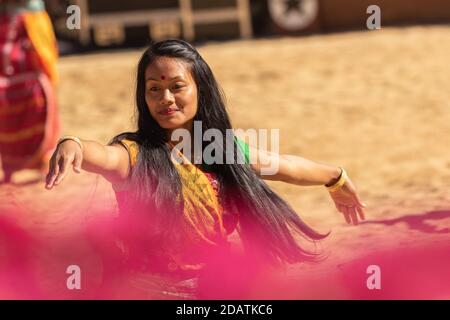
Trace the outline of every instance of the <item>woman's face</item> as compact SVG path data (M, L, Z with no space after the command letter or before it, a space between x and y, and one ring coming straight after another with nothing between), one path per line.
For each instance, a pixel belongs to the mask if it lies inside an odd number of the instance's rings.
M149 64L145 72L146 88L145 99L151 115L158 123L162 128L167 129L171 132L173 129L184 128L188 130L192 130L193 119L197 111L198 105L197 86L186 63L179 59L167 57L159 57L153 63Z

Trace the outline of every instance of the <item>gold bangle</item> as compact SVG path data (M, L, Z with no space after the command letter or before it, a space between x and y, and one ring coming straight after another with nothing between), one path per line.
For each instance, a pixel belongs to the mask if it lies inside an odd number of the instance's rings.
M331 186L327 187L328 191L330 192L334 192L340 189L345 183L347 179L347 174L344 168L340 167L340 168L342 171L339 179L336 183Z
M57 147L62 143L67 140L71 140L75 142L80 146L82 152L83 150L83 145L81 141L78 137L72 136L65 136L58 140Z

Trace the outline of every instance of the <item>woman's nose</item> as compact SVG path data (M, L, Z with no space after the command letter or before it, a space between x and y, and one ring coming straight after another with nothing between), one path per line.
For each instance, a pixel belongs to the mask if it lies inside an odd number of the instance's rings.
M163 91L163 93L161 101L162 104L169 104L169 105L173 103L174 102L174 98L172 94L169 89L167 89Z

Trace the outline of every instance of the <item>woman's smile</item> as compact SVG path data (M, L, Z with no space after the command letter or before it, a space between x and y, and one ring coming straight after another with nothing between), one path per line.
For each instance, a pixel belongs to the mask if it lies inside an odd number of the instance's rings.
M168 116L174 115L174 114L180 110L172 108L168 108L163 110L162 110L158 112L159 115Z

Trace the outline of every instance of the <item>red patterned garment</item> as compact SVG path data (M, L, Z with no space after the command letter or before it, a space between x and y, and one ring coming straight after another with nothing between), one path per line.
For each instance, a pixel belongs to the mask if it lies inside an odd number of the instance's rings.
M26 168L32 168L41 169L48 162L50 154L56 143L59 132L59 123L54 92L54 85L56 57L56 45L48 16L44 11L16 14L0 13L0 155L3 171L9 173ZM48 67L52 65L52 71Z

